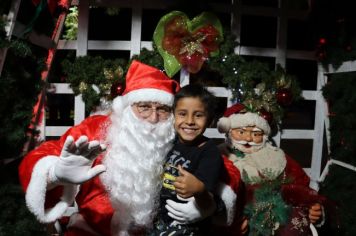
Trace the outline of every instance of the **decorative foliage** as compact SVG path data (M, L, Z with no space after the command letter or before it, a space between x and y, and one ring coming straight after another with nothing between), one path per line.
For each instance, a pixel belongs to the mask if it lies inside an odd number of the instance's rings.
M183 12L177 11L173 11L162 17L159 22L155 30L153 37L154 42L159 52L163 58L165 70L168 76L171 77L179 71L183 66L189 73L197 73L209 56L217 56L219 49L219 44L222 40L223 36L221 23L216 16L208 12L204 12L190 21L188 17Z
M283 106L289 105L294 101L300 99L301 90L296 80L293 76L288 75L284 69L278 65L276 71L270 69L267 64L257 61L247 61L242 57L234 53L234 49L237 45L233 35L226 33L225 39L220 47L221 54L218 57L212 58L207 62L208 69L220 73L224 83L232 90L233 100L237 102L242 103L246 106L249 111L260 113L264 117L270 122L279 125L283 114Z
M0 186L0 206L1 210L0 215L0 235L5 236L21 236L25 235L32 236L43 236L47 235L46 230L46 226L41 224L36 220L34 215L28 211L25 201L25 197L23 191L19 185L9 184Z
M356 33L354 29L356 22L356 17L353 11L354 8L353 1L343 0L337 2L333 1L315 0L313 4L313 9L311 17L317 39L316 46L317 57L326 68L330 64L336 69L345 61L356 60Z
M322 89L323 95L328 102L330 125L330 144L331 158L356 166L356 96L355 92L356 84L356 71L349 73L342 73L330 75L328 83ZM331 166L325 182L321 184L320 192L339 204L340 210L340 227L334 235L343 235L347 236L356 235L356 210L354 202L356 195L356 189L354 184L356 180L356 173L348 169L337 166Z
M325 97L329 104L329 108L330 130L331 134L330 145L331 156L335 159L348 163L352 165L356 165L356 145L355 147L356 139L356 95L354 89L356 86L356 71L351 73L344 73L331 75L328 84L322 89L324 97Z
M163 59L159 53L158 53L157 49L154 44L153 47L154 50L151 51L145 48L142 49L139 55L134 55L130 61L129 64L131 64L132 60L137 60L142 62L146 64L157 68L163 71L164 69L164 64Z
M74 62L65 59L62 64L64 73L67 75L67 79L75 95L81 94L86 106L86 111L89 112L93 111L100 103L101 99L110 100L121 92L111 86L118 86L122 87L124 82L124 67L127 63L123 60L106 60L100 57L83 56L85 57L77 57ZM124 89L120 89L122 93Z
M39 93L43 86L40 75L40 71L44 64L43 61L34 56L33 52L29 46L23 42L19 41L18 47L10 47L8 51L3 71L0 80L0 113L3 114L0 119L1 130L0 135L0 142L4 148L1 154L1 159L21 157L22 153L22 149L26 139L26 133L32 117L32 109L36 102Z
M256 179L249 178L244 172L243 177L244 181L247 185L252 184L258 184L255 189L253 198L252 202L247 205L244 210L246 215L248 216L250 228L250 234L253 235L266 235L264 236L274 235L277 230L283 225L287 222L291 207L283 200L281 192L281 186L287 182L276 177L276 174L269 170L264 170L262 174L263 177Z
M327 233L320 235L331 235L352 236L356 235L356 227L355 223L356 219L356 205L354 204L356 196L356 185L354 184L356 181L356 172L337 165L330 166L329 173L323 183L321 183L319 192L327 197L337 203L338 208L337 211L327 212L328 219L326 223L325 230L323 230Z
M64 24L66 28L63 38L69 40L76 40L77 36L78 28L78 7L76 6L74 6L69 8L69 12L66 17Z

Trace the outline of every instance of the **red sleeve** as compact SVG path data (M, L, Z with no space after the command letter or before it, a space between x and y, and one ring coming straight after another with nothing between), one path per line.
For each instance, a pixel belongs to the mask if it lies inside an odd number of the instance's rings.
M50 155L59 156L64 142L69 134L76 139L83 135L88 136L89 140L99 138L99 134L98 129L104 121L108 120L108 116L92 116L83 121L82 123L69 129L59 140L55 140L47 141L43 143L37 148L28 153L24 158L20 164L19 169L19 176L20 182L24 190L26 190L30 181L33 169L37 162L44 157Z
M239 189L241 186L241 178L239 170L234 166L233 162L229 160L226 156L223 155L224 167L223 173L222 176L222 181L226 184L230 186L236 194L239 193Z
M301 185L305 186L309 186L310 179L303 169L295 160L290 157L286 155L287 162L286 169L285 169L287 177L291 177L293 182L293 184Z

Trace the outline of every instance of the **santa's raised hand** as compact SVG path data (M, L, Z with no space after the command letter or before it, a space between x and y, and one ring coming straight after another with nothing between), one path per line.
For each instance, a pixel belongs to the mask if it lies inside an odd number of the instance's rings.
M100 174L106 170L105 166L100 164L92 167L93 162L98 155L102 152L105 151L106 147L95 140L93 141L88 141L88 136L80 136L75 142L73 136L68 136L65 141L59 158L58 160L49 171L49 183L54 184L54 183L61 184L81 184L91 179Z

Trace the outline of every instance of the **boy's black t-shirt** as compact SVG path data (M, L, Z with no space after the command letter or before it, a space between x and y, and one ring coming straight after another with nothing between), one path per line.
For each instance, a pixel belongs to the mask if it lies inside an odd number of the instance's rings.
M164 168L163 181L163 185L160 196L161 200L159 217L167 223L173 220L169 217L165 208L166 200L169 199L179 202L185 202L178 199L173 187L174 177L179 176L178 165L180 165L186 170L191 173L201 181L204 183L205 187L209 192L213 192L219 180L219 179L223 165L223 161L219 150L213 140L204 137L201 141L202 145L199 146L193 145L192 146L181 143L177 140L167 156Z

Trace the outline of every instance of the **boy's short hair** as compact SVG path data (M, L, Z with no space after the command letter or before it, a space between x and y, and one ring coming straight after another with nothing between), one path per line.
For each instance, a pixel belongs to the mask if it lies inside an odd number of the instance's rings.
M217 104L216 102L216 98L213 93L209 92L203 85L199 84L188 84L180 89L175 95L173 105L173 112L175 109L177 104L180 99L189 97L198 98L202 101L208 114L208 118L207 120L209 125L212 121L213 121Z

